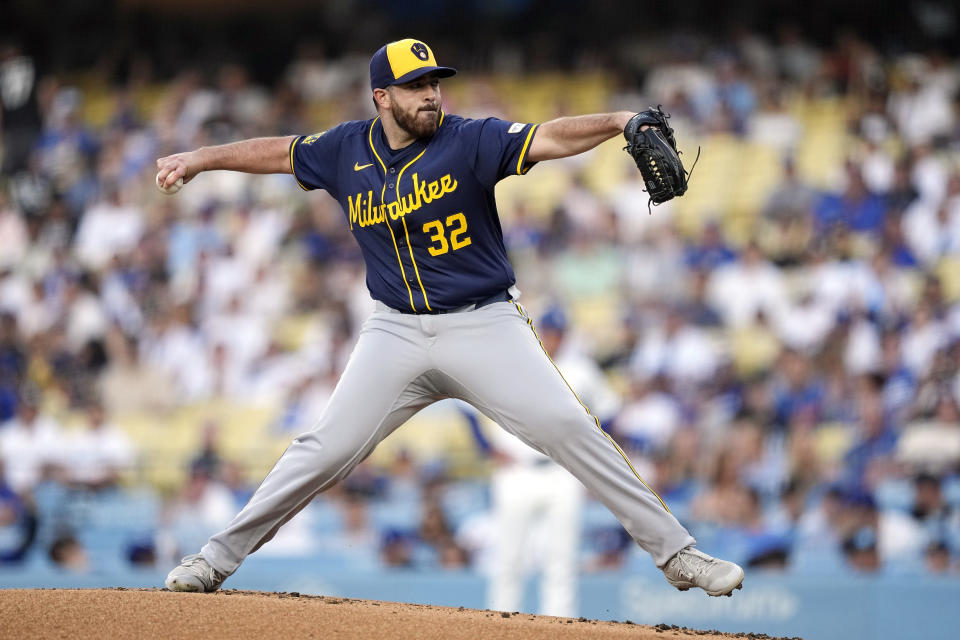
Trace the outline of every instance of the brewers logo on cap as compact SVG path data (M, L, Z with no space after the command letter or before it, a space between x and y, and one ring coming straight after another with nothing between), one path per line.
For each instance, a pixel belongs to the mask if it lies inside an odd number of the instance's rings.
M449 77L456 74L456 70L449 67L438 66L432 51L424 42L409 38L389 43L380 48L371 58L370 69L371 89L384 88L391 85L409 82L427 73L436 72L439 77Z
M415 42L410 48L413 53L419 58L424 61L428 60L430 56L430 52L424 43L419 42Z

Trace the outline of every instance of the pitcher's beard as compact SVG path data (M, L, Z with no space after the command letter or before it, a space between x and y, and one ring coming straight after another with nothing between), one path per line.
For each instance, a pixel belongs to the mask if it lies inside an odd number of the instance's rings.
M395 122L405 131L416 139L423 138L432 136L436 131L438 127L440 112L438 107L436 111L430 110L417 110L411 114L403 111L394 103L391 109ZM427 114L422 117L421 114Z

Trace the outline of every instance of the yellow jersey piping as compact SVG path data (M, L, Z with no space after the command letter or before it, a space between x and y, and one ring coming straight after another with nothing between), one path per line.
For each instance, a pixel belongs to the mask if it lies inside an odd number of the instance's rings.
M531 167L524 168L524 162L527 154L528 148L532 140L535 131L540 125L533 125L528 133L527 137L521 150L517 166L517 175L524 175Z
M636 470L624 452L608 433L600 426L599 419L591 413L589 409L584 404L565 378L560 370L545 349L536 331L531 319L515 301L510 300L527 323L548 359L557 371L580 405L594 421L598 429L604 436L616 449L634 474L644 487L654 495L666 511L670 513L669 509L661 497L646 484Z
M391 237L401 271L401 275L408 292L409 299L413 312L417 311L413 298L411 289L406 279L405 272L400 256L399 251L393 231L389 223L387 211L384 211L384 221L387 227ZM368 140L371 150L383 169L384 173L384 181L381 196L381 206L384 206L384 199L385 195L387 170L385 165L377 153L372 141L372 130L379 117L378 115L373 121L368 132Z
M293 139L289 147L289 160L290 164L291 172L297 183L300 188L305 191L309 191L309 189L302 184L299 180L295 172L293 161L293 153L294 147L298 140L302 139L302 136L298 136Z
M374 145L372 141L372 129L374 128L375 124L380 118L378 115L372 122L370 127L368 131L368 139L369 145L374 155L383 169L386 179L386 173L387 169L384 163L376 151Z
M416 276L428 311L432 310L429 304L425 290L419 272L418 267L412 249L412 245L410 242L408 230L403 212L403 206L400 195L400 184L404 171L419 159L425 153L426 148L402 168L399 173L397 178L396 185L397 202L398 202L401 214L401 220L403 225L408 247L409 253L414 266Z

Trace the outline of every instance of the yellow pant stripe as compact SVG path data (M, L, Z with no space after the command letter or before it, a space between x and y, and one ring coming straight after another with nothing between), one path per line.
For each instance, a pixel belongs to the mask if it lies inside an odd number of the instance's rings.
M665 503L656 492L651 489L643 480L634 467L627 456L620 447L607 432L603 430L597 417L593 415L587 407L581 400L544 347L530 318L518 303L511 301L527 323L548 359L557 371L580 405L594 421L598 429L604 436L615 448L624 460L638 480L654 495L663 507L669 514L670 510Z

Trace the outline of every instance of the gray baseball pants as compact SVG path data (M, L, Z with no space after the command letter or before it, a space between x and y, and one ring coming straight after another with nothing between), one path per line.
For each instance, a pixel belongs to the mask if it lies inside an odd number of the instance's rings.
M475 309L438 315L404 315L380 304L363 325L356 346L316 428L295 438L242 510L223 531L213 536L200 552L221 573L231 575L245 558L273 537L279 528L322 492L347 476L380 442L421 409L440 399L459 398L469 403L504 428L564 467L611 510L635 541L652 556L657 566L663 566L676 552L695 541L652 490L646 486L622 451L581 403L544 350L523 307L510 300Z

